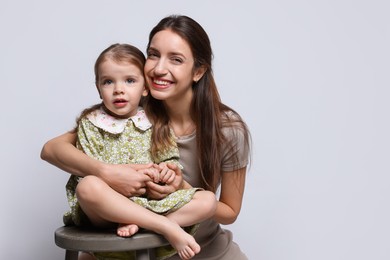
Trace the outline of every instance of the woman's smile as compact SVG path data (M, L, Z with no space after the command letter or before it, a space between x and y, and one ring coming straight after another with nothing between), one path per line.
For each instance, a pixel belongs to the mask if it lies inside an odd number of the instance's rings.
M173 82L171 81L166 80L162 79L157 79L153 78L152 80L152 84L154 88L159 89L165 89L171 86Z

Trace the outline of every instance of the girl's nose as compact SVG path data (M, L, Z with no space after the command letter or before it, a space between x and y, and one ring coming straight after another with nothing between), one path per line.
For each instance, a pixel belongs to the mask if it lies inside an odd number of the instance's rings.
M124 83L119 83L115 84L114 90L114 94L124 94Z

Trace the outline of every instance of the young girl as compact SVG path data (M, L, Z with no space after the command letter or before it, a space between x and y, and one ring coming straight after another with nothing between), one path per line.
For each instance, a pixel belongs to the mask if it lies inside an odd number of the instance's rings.
M141 51L129 44L115 44L102 51L95 64L96 87L103 102L83 111L77 122L75 132L77 132L77 147L91 157L107 163L118 164L138 164L138 172L145 174L145 182L153 182L159 185L171 184L177 174L167 166L175 167L180 166L177 160L179 156L178 149L172 137L154 154L150 154L151 140L151 125L144 112L139 106L141 98L147 96L144 79L143 70L145 58ZM178 225L192 225L209 217L214 213L216 204L215 195L209 192L191 188L178 190L160 200L151 200L152 194L148 196L127 198L113 193L108 189L101 188L101 180L93 176L80 177L72 174L66 186L68 198L71 210L63 216L65 224L107 226L114 222L122 223L117 230L117 235L126 237L138 232L138 226L153 230L164 235L176 250L182 259L188 259L199 252L200 248L193 238ZM105 218L106 210L115 215L115 208L126 207L128 212L125 216L116 216L112 218ZM100 203L106 203L111 209L101 210L89 202L89 196L99 198ZM166 257L176 252L161 248L158 252L159 257ZM99 258L104 259L105 254L99 253ZM185 212L198 212L190 216ZM166 215L162 216L154 213Z
M144 71L151 94L147 98L145 109L154 125L152 136L152 153L155 154L164 143L165 138L173 131L180 154L180 163L184 166L183 173L185 181L181 181L179 170L175 179L170 185L160 186L151 182L147 183L148 191L155 197L164 197L172 191L186 186L200 187L215 192L219 189L219 199L215 213L211 218L202 222L195 236L202 249L194 258L212 260L243 260L248 259L233 240L231 232L221 228L220 224L231 224L236 220L240 212L244 192L246 171L250 156L250 136L247 126L236 112L221 102L212 72L212 51L208 35L197 22L186 16L170 16L161 20L151 31L147 50L147 59ZM42 158L67 171L82 175L101 176L120 194L137 194L144 191L139 189L139 180L126 179L123 174L130 166L119 168L114 165L103 164L80 155L74 147L75 135L67 133L51 140L45 144L41 153ZM108 172L115 172L115 177L109 178ZM168 259L179 259L177 255Z

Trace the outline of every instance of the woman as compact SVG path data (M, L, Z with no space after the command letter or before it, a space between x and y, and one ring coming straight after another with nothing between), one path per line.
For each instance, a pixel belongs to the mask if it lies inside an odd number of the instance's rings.
M154 125L152 137L152 153L156 153L163 146L173 130L180 153L180 162L183 166L184 181L178 177L172 185L161 186L150 182L145 183L140 175L134 171L134 165L110 165L95 161L85 156L73 146L76 138L73 134L67 133L46 143L42 151L42 158L64 170L80 176L95 175L102 179L118 192L126 196L143 194L146 189L155 197L163 197L175 190L185 187L202 187L215 193L219 188L219 199L215 215L210 219L202 222L195 237L202 249L193 259L215 259L238 260L247 258L233 241L231 233L221 228L219 224L232 224L240 213L245 184L246 168L248 164L250 140L248 128L236 112L221 102L212 73L212 52L209 38L201 26L191 18L184 16L170 16L161 20L151 31L147 50L147 59L144 70L147 83L151 94L146 99L145 110ZM180 169L173 169L181 176ZM180 259L177 255L168 259ZM130 170L135 174L127 174Z

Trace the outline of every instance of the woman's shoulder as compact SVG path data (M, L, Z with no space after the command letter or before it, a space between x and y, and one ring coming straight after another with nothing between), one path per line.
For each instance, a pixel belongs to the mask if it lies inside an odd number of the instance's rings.
M236 143L237 142L242 143L242 144L248 146L251 141L251 137L249 129L247 125L240 115L235 111L232 109L226 109L222 114L221 126L221 130L224 136L226 142L232 142Z
M228 128L227 129L241 128L246 131L247 131L247 127L246 124L242 118L237 112L232 109L230 109L223 111L221 114L221 123L222 129Z
M221 130L223 137L224 142L222 143L223 159L223 171L230 171L244 167L248 164L249 160L251 141L250 134L248 128L246 124L238 113L233 110L226 110L222 115L222 125Z

